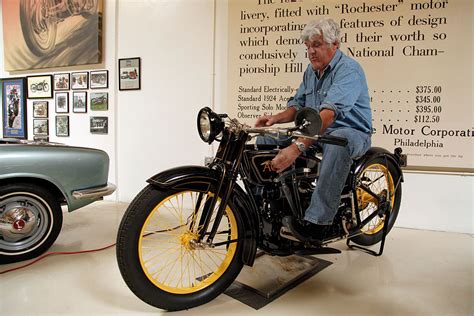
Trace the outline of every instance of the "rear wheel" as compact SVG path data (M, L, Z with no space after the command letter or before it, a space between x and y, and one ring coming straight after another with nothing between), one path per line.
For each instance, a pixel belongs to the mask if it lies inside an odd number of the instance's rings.
M240 217L231 204L227 206L212 245L205 244L206 236L199 242L197 233L204 205L214 196L214 190L208 190L209 185L204 184L195 189L169 192L160 191L152 186L146 187L131 203L122 220L117 237L117 260L122 275L129 288L143 301L156 307L168 310L179 310L194 307L208 302L223 292L234 280L242 268L241 252L242 246L237 240L243 234ZM209 227L210 232L216 215L214 211ZM219 207L219 198L215 210Z
M369 162L360 173L356 181L357 188L356 188L358 208L361 221L365 219L371 214L378 209L378 200L366 191L364 188L367 188L378 196L389 199L391 209L388 226L389 232L394 224L399 212L402 189L399 180L401 175L394 163L389 160L379 157ZM360 245L367 246L375 244L382 240L383 228L386 225L384 217L375 216L368 224L361 228L362 234L350 239L354 242ZM396 189L397 183L399 187Z

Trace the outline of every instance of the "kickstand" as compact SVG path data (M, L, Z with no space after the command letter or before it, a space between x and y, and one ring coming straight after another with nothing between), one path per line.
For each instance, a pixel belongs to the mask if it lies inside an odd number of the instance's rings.
M363 251L371 255L376 256L381 256L383 253L385 242L386 237L388 233L389 220L390 216L390 207L387 207L384 213L384 226L382 232L382 237L380 247L378 252L374 251L370 249L353 244L351 246L350 242L351 242L350 238L346 240L346 245L351 249L358 249Z

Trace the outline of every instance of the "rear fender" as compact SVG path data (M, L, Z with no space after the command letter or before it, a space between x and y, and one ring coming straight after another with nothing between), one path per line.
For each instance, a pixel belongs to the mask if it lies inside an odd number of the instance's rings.
M171 190L194 189L205 184L209 187L218 185L218 182L222 175L220 172L203 166L183 166L166 170L151 177L146 181L151 185L161 190ZM236 182L230 202L241 217L243 225L244 239L242 258L244 264L252 266L254 262L256 253L258 236L259 218L255 209L248 201L247 194Z
M400 165L400 161L395 154L391 153L387 150L383 148L379 147L371 147L362 157L354 162L352 170L350 177L349 182L352 188L354 188L356 179L358 174L367 167L368 164L374 159L379 157L384 158L393 163L397 170L401 178L400 181L403 182L403 175L402 170Z

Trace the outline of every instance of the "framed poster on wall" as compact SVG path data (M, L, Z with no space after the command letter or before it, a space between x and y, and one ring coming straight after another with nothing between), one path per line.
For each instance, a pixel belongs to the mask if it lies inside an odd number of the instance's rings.
M139 57L134 57L136 58L131 58L119 59L119 90L139 90L141 87L141 61Z
M55 117L56 129L56 136L61 137L68 137L69 135L69 116L67 115L59 115Z
M5 70L12 71L62 67L89 64L96 64L102 61L102 23L104 0L85 1L55 0L42 1L36 0L9 0L2 3L3 27L3 42Z
M9 78L3 80L2 95L3 133L3 137L7 138L10 137L26 139L28 135L27 132L27 121L25 95L25 78Z
M28 95L28 99L32 99L51 98L53 97L53 75L40 75L38 76L28 76L27 79Z
M69 90L70 86L70 74L68 73L57 73L59 74L54 74L54 87L56 91L67 90Z

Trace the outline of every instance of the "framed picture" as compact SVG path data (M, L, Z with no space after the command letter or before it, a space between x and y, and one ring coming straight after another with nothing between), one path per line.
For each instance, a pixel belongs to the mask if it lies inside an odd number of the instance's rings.
M98 64L104 60L103 40L106 24L102 22L106 12L105 0L40 0L6 0L1 3L3 18L3 34L2 57L4 61L2 65L2 70L13 71L76 66L87 64Z
M48 101L37 101L33 102L33 117L36 118L48 118Z
M94 116L90 117L90 132L93 134L108 134L108 117L107 117Z
M106 92L91 92L90 101L90 107L92 111L104 111L108 110L108 93Z
M61 73L57 74L54 74L54 90L56 91L69 90L70 88L70 74L68 73Z
M28 76L27 79L28 95L28 99L32 99L51 98L53 97L53 75L40 75L38 76Z
M71 74L71 89L75 90L86 89L88 88L88 72L76 72Z
M73 95L73 112L78 113L86 113L87 111L87 92L83 91L79 92L74 92Z
M69 93L67 92L57 92L55 95L55 112L58 113L69 113Z
M56 136L61 137L65 137L69 136L69 116L67 115L59 115L55 117L56 129Z
M26 101L25 95L26 93L25 85L26 83L24 78L9 78L3 80L2 95L3 132L3 137L7 138L11 137L16 138L21 138L26 139L28 135L27 132L27 124Z
M99 71L91 71L90 74L90 87L91 89L95 89L108 88L108 70L103 70Z
M119 90L139 90L141 87L141 63L139 57L131 58L119 59Z
M36 135L41 135L46 136L49 134L48 119L34 119L33 122L33 134Z

